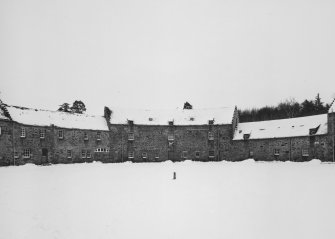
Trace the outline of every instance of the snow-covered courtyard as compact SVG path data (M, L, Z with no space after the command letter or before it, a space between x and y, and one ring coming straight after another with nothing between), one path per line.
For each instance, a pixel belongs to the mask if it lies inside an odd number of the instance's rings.
M104 164L100 163L44 166L27 165L16 167L0 167L0 239L72 238L155 239L173 238L171 239L236 238L279 239L296 238L335 238L335 164L322 164L317 160L304 163L282 162L260 163L248 160L243 162L234 163L230 162L206 163L189 162L175 163L170 162L134 164L130 163L116 164ZM173 171L178 177L173 181Z

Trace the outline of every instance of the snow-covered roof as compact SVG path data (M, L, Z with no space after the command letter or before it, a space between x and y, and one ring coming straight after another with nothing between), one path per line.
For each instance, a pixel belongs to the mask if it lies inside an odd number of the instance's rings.
M175 125L203 125L208 124L209 120L214 120L214 124L231 124L234 112L234 108L223 107L221 108L196 109L192 109L158 110L151 110L129 109L122 109L109 107L112 111L110 123L113 124L126 124L130 120L134 121L134 124L143 125L168 125L168 121L173 121Z
M8 111L14 121L27 125L46 126L54 125L58 127L65 128L72 128L92 130L108 130L107 122L104 117L100 116L93 116L84 114L68 113L56 111L41 110L12 106L7 106Z
M279 138L286 137L306 136L310 135L310 129L315 129L315 135L327 134L327 114L321 114L321 115L293 118L288 119L274 120L255 122L239 123L237 128L234 134L234 140L240 140L244 139L244 134L250 134L249 139Z

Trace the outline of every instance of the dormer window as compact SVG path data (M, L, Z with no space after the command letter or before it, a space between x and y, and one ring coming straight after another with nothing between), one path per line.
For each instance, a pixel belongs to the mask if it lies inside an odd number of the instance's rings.
M26 130L23 126L21 129L21 133L20 137L23 138L27 137L26 136Z
M214 133L212 132L208 132L208 140L212 141L213 139L214 141Z
M213 125L214 124L214 120L209 120L208 123L209 125Z
M248 140L250 138L250 134L244 134L243 137L244 140Z
M129 141L133 141L134 139L134 134L135 133L132 132L128 133L128 139Z
M153 117L152 119L150 116L149 121L153 121Z
M190 117L190 121L194 121L196 119L194 117Z
M172 121L167 122L169 123L169 126L173 126L174 124L174 122Z

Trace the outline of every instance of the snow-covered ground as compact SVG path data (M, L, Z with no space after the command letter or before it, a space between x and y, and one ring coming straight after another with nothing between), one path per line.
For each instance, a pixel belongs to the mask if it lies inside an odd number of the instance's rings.
M258 163L248 160L243 162L195 163L196 162L136 164L129 163L119 164L104 164L98 163L66 165L40 166L30 165L0 168L0 238L8 239L39 238L110 238L117 239L125 238L134 239L189 238L193 239L214 238L255 238L259 239L316 238L335 238L335 164L322 164L316 160L304 163ZM174 170L177 174L177 180L172 179Z

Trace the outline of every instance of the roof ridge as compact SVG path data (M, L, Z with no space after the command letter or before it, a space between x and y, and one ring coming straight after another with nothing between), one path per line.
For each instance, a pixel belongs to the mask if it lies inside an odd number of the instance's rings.
M47 112L64 114L75 115L81 116L82 115L94 117L104 117L99 115L94 115L83 113L66 112L62 111L46 109L41 109L25 107L21 106L13 105L7 105L7 107L12 107L18 109L25 110L40 111Z

